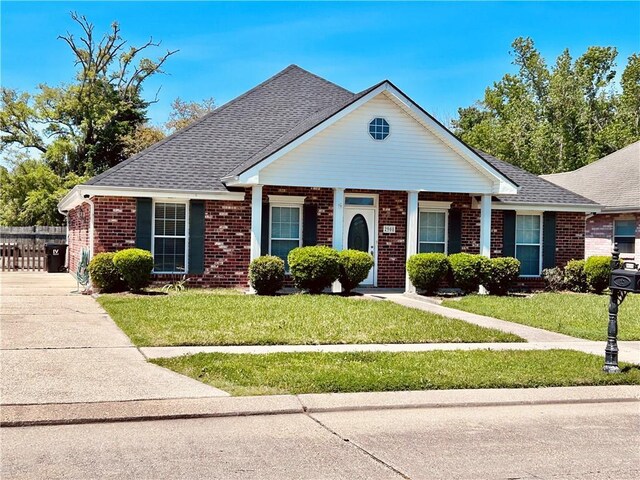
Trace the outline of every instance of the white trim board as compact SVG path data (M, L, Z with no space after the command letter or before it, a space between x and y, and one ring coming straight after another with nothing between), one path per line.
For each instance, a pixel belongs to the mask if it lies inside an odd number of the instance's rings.
M514 203L492 202L492 210L515 210L525 212L538 212L542 211L557 212L571 212L594 213L598 213L602 210L600 206L592 205L551 204L532 204ZM473 208L478 209L480 208L478 203L474 200Z
M436 211L439 210L449 210L451 206L452 202L441 201L437 201L419 200L419 209Z
M287 205L289 204L296 205L300 205L304 204L306 196L299 196L277 195L268 195L269 203L274 203L282 205L283 204Z
M165 199L184 200L196 199L209 200L243 201L245 197L245 192L211 192L195 190L160 189L150 188L111 187L87 185L77 185L58 202L58 210L62 213L71 209L82 203L85 198L96 196L142 197L161 198Z

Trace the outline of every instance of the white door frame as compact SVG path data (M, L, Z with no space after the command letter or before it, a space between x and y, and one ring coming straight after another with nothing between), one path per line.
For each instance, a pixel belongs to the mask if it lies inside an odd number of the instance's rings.
M379 210L378 206L379 202L378 194L356 193L351 193L345 192L344 197L343 235L343 248L348 249L348 234L349 226L347 223L347 219L351 217L346 212L363 212L361 211L373 212L373 224L371 227L373 237L374 261L372 281L372 285L366 285L375 287L377 285L378 257L379 218L378 220ZM374 202L373 206L365 205L347 205L346 199L351 197L352 198L356 197L363 198L361 197L373 198Z

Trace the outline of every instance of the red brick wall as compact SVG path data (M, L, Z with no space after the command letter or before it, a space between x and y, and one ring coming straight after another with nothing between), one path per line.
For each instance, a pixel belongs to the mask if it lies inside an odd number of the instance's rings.
M94 254L105 252L113 252L127 248L135 247L136 231L136 199L128 197L101 197L92 197L94 205Z
M577 212L558 212L556 215L556 265L564 267L569 260L584 258L585 250L585 214Z
M378 233L378 251L377 286L384 288L403 288L405 284L406 246L407 206L408 196L407 192L389 191L373 192L379 194ZM383 225L395 225L397 231L393 234L384 234Z
M68 258L68 267L70 272L75 273L81 257L82 249L90 246L89 234L90 214L90 208L88 204L84 203L69 211L67 218L68 226L68 250L67 254Z
M503 211L499 210L492 210L491 229L491 257L498 257L502 256L504 229L503 230L504 215Z
M245 201L216 201L206 200L205 205L205 237L204 274L200 276L191 276L190 283L210 287L247 287L248 269L250 258L251 190L247 190Z

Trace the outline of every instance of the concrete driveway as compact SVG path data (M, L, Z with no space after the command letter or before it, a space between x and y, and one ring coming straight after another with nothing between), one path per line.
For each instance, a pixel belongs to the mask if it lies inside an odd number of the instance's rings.
M76 283L70 274L23 273L3 272L0 276L0 403L5 404L37 404L117 401L216 396L227 395L222 391L149 363L92 297L75 293Z

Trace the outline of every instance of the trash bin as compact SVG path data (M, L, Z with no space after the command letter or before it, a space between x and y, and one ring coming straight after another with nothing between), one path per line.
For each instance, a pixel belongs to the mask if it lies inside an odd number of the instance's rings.
M66 251L68 245L64 244L47 243L45 246L45 250L47 258L47 269L48 273L55 273L62 272L66 270Z

